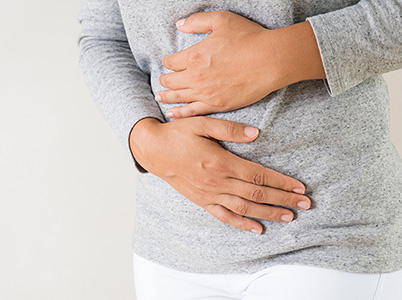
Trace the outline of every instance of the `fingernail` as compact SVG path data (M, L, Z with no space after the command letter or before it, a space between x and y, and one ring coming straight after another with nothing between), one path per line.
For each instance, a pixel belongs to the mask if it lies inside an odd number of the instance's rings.
M174 118L174 116L173 112L167 112L166 115L168 118Z
M303 209L308 209L310 206L309 202L302 200L304 201L299 201L297 204L297 206Z
M251 229L251 232L258 234L261 234L261 231L257 229Z
M160 95L158 93L155 97L155 100L158 102L162 102L162 99Z
M295 188L294 190L293 188L293 192L300 194L304 194L305 193L304 189L299 188Z
M180 27L180 26L184 25L186 19L184 18L185 19L181 19L176 22L176 26Z
M258 130L258 129L253 127L247 126L246 126L244 130L245 135L248 137L253 138L257 136L259 131Z
M288 222L292 221L293 217L290 215L285 214L287 215L282 215L281 218L282 221Z

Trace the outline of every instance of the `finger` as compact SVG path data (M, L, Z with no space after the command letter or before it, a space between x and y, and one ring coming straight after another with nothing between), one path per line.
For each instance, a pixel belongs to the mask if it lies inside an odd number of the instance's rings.
M262 219L267 220L283 222L289 222L293 220L294 216L292 212L284 208L276 207L263 204L258 204L233 195L223 194L220 198L220 204L228 209L233 212L239 215Z
M247 125L231 121L223 120L207 117L197 117L196 122L199 122L192 129L194 134L206 137L224 141L235 142L249 142L258 137L259 131L258 129Z
M226 192L230 193L230 194L239 196L245 199L250 200L257 203L262 203L282 206L302 209L306 209L310 208L311 204L310 200L307 196L274 188L260 185L256 185L251 183L235 179L228 179L232 181L227 185Z
M176 25L179 30L186 33L211 33L219 28L221 24L222 19L228 18L230 15L230 11L221 10L217 11L201 12L195 13L185 19L181 19L176 22Z
M267 186L287 191L291 191L295 193L301 194L305 194L305 186L299 181L291 177L287 176L269 168L267 168L261 165L244 159L237 156L230 152L229 152L232 157L232 161L228 164L231 166L232 178L239 179L256 185Z
M242 230L249 231L256 233L261 234L263 229L261 224L254 220L239 215L220 205L213 204L215 205L208 205L206 209L213 216L222 222Z
M202 102L196 101L189 104L183 106L177 107L170 109L166 112L166 116L169 118L175 118L175 119L188 117L193 116L201 115L205 115L213 112L213 111L210 107L210 106Z
M204 54L198 50L199 44L206 40L208 37L202 41L191 46L181 51L172 54L163 58L162 61L163 65L168 69L175 71L184 71L192 67L196 69L200 66L211 66L211 56L207 54ZM198 79L200 79L198 75Z
M228 151L227 150L227 155L231 156L229 164L231 168L231 177L252 183L258 185L263 185L272 187L301 194L305 194L305 187L300 181L258 164L242 158ZM222 120L206 117L198 117L199 126L194 126L193 131L197 135L214 138L218 140L237 142L249 142L255 139L259 134L258 129L242 124L231 121Z
M181 51L179 51L174 53L168 56L166 56L162 59L162 63L167 69L175 71L182 71L186 69L187 68L186 61L186 56L189 48L186 49Z
M164 103L185 103L194 101L194 93L192 89L181 89L179 90L166 90L160 91L155 94L155 99L157 102Z
M209 55L202 55L197 49L200 43L197 43L181 51L176 52L168 56L165 56L162 60L163 65L168 69L175 71L183 71L187 69L192 66L196 67L202 65L207 66L211 64L211 59ZM208 37L203 40L204 42Z
M191 86L191 76L188 75L188 71L184 71L167 73L168 74L163 74L159 76L159 83L163 86L169 89L174 90L190 88Z

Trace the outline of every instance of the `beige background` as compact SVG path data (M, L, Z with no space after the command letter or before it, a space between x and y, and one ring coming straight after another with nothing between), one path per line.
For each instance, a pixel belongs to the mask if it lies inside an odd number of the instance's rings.
M77 18L80 5L79 1L42 0L30 1L0 0L0 128L1 132L0 167L0 299L15 300L65 300L70 299L79 300L134 299L134 288L132 278L131 238L135 208L134 198L137 174L125 149L96 109L85 85L78 64L78 48L76 42L79 30ZM402 70L386 75L392 100L391 109L392 115L391 134L398 151L402 154Z

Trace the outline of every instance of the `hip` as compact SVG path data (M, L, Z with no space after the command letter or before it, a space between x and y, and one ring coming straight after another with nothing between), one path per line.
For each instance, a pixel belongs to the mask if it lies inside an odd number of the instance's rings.
M185 300L210 298L215 299L246 300L264 300L268 299L279 300L303 299L316 300L326 299L331 300L343 300L347 299L360 300L399 300L402 293L402 287L400 283L402 279L402 270L389 273L353 273L336 270L300 265L280 265L272 266L251 274L219 274L219 269L216 270L217 274L204 274L184 272L169 268L145 259L133 253L135 287L138 300L166 299Z

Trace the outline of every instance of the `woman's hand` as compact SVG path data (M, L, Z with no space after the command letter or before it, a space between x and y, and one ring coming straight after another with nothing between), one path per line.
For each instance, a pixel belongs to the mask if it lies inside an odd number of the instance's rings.
M137 161L148 171L164 180L189 200L202 207L219 220L230 225L243 230L261 233L263 229L260 223L244 216L276 221L289 222L293 219L293 211L280 207L265 205L270 204L288 207L307 209L311 204L310 200L303 195L305 188L301 182L255 163L245 160L222 148L216 140L220 140L236 142L252 142L258 135L258 129L230 121L215 119L207 117L190 117L166 123L160 123L157 119L147 118L140 121L134 126L130 136L130 146Z
M159 76L159 82L169 90L159 91L155 96L156 101L164 103L191 103L183 106L169 109L166 116L170 118L179 118L197 115L203 115L216 112L225 112L253 104L275 90L301 80L325 78L325 74L315 36L308 21L273 30L269 30L260 25L232 12L223 10L217 11L196 13L182 21L177 21L177 28L181 31L187 33L211 33L200 42L184 50L165 57L162 62L166 68L175 71Z

